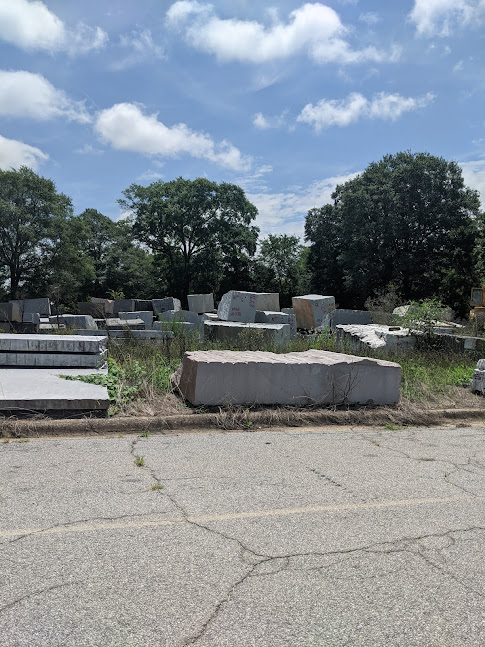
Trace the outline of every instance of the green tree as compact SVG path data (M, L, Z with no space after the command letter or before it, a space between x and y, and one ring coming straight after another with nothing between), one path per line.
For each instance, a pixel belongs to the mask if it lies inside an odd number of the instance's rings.
M280 293L281 305L291 306L291 297L299 293L302 280L302 260L303 248L298 237L285 234L278 235L270 234L261 244L258 257L253 271L255 286L258 291L272 291Z
M123 192L124 198L119 202L123 209L135 216L133 230L137 239L151 250L154 255L156 265L162 267L167 278L167 286L170 291L184 300L191 290L208 290L217 291L228 277L237 282L238 274L245 275L250 257L255 254L258 231L251 223L257 215L257 210L246 198L243 190L236 185L225 183L218 184L203 178L188 180L180 178L169 182L155 182L146 187L134 184Z
M0 267L7 271L7 289L9 298L16 298L20 286L41 271L44 255L49 248L49 242L54 220L62 222L73 214L71 200L65 195L56 191L55 185L51 180L41 177L28 168L24 166L17 170L0 171Z
M466 312L470 288L474 280L474 251L477 232L476 219L480 205L477 192L466 187L458 164L424 153L401 152L395 155L387 155L379 162L370 164L362 174L338 187L332 196L334 203L309 212L306 223L306 237L311 243L310 264L314 289L333 290L339 301L350 306L362 306L365 300L392 283L405 301L437 297L463 316Z

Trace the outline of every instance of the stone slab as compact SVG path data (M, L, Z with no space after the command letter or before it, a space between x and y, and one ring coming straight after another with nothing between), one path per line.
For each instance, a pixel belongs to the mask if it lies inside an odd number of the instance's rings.
M254 323L255 319L255 314L257 309L258 293L242 291L237 291L231 290L223 295L219 304L217 311L218 318L223 321L231 321L243 323Z
M336 325L337 342L342 343L348 343L351 347L356 348L366 347L375 349L378 348L392 348L393 350L406 351L411 350L416 345L416 337L410 334L409 329L397 327L392 327L376 324L368 325ZM393 330L390 328L398 328Z
M209 341L238 346L248 342L244 338L255 336L261 336L264 342L270 345L282 346L290 341L290 326L287 324L271 324L255 323L251 324L228 321L204 321L204 340Z
M113 314L114 306L114 300L110 299L100 298L96 297L92 297L91 302L93 303L100 304L104 304L104 308L106 316L107 315L111 315Z
M193 322L179 321L174 320L170 321L154 321L153 329L157 331L170 332L173 334L189 334L191 335L199 332L200 328L199 324L191 323Z
M361 325L373 324L370 312L365 310L336 309L335 308L331 322L331 328L334 329L338 325L350 325L354 324Z
M264 311L280 311L279 293L257 293L257 310Z
M181 366L172 378L174 384L185 398L194 405L255 404L268 404L303 405L348 403L352 404L369 403L388 405L396 404L399 400L401 373L401 366L395 363L332 352L312 350L300 353L277 354L268 352L230 351L198 351L186 353Z
M200 314L214 310L214 298L212 293L207 294L199 294L187 295L189 311Z
M95 368L101 367L106 363L107 357L107 351L103 351L98 354L65 353L29 352L25 353L19 352L0 352L0 366L17 367L72 367Z
M113 306L113 315L118 316L120 312L133 312L135 309L135 299L115 299Z
M0 373L0 410L29 410L33 411L60 410L106 410L109 406L109 399L106 387L77 381L66 380L53 373L48 369L27 369L1 368ZM71 373L79 374L79 371L65 370Z
M39 331L40 324L29 322L0 322L0 332L9 333L7 332L21 333L34 334Z
M169 310L159 314L160 321L169 321L188 322L196 325L200 324L201 320L196 312L192 311L180 310Z
M99 318L103 319L107 316L106 307L105 301L97 302L90 301L92 302L77 302L77 313L80 315L89 315L95 319Z
M294 314L289 314L282 312L263 311L257 310L255 317L255 323L276 323L288 324L290 327L290 337L293 338L296 336L297 332L296 322L296 318Z
M14 302L8 302L6 303L0 303L0 322L22 322L22 317L20 309L19 304Z
M98 354L106 349L107 338L105 333L102 337L94 336L86 336L82 337L74 335L28 334L0 334L0 352L21 353L69 353Z
M159 314L169 310L181 310L181 304L180 300L173 297L167 297L160 299L152 299L153 311L157 314Z
M298 296L292 298L292 304L296 318L297 329L313 330L322 327L331 325L332 316L335 309L335 298L331 296L308 294L310 295Z
M151 299L148 300L144 299L135 299L135 311L152 311L153 313L153 304Z
M51 311L50 302L48 298L44 298L12 300L9 302L18 304L22 315L27 315L37 313L41 316L51 316Z
M80 328L84 329L97 330L97 325L94 319L91 315L87 314L81 314L77 315L71 314L65 314L61 316L53 316L49 317L49 323L54 324L60 323L65 325L66 327L74 330Z
M132 339L147 340L159 340L161 341L173 338L174 335L172 331L150 330L112 330L108 331L95 331L95 334L107 336L107 338L120 339L124 339L128 340ZM87 331L78 330L77 333L82 335L91 332Z
M144 326L146 330L152 329L153 323L153 313L152 309L147 311L123 312L119 312L119 319L128 321L133 320L140 319L144 322Z
M130 319L110 318L105 321L105 329L110 331L113 330L145 330L145 324L143 320L138 318L134 319Z

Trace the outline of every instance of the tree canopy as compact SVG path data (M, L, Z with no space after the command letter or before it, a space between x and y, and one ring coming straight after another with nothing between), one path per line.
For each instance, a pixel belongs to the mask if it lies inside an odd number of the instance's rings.
M361 307L365 300L391 284L404 300L437 297L463 315L466 311L470 287L475 279L474 258L480 202L476 191L466 187L458 164L424 153L401 152L395 155L387 155L379 162L370 164L362 174L336 188L332 196L333 204L310 210L306 219L305 234L311 245L309 264L312 275L312 288L317 292L337 295L343 305Z

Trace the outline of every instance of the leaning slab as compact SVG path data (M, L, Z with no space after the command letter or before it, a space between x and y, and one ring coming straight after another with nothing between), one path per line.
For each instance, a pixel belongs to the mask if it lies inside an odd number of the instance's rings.
M300 353L277 354L268 352L232 351L198 351L186 353L181 366L172 377L172 381L186 399L194 405L255 404L313 405L318 404L361 404L370 403L386 405L396 404L399 400L401 373L401 365L391 362L331 352L311 350Z

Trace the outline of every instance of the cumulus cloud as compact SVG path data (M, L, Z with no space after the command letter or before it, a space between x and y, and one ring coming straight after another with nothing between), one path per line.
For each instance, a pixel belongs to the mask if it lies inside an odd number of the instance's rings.
M111 68L117 70L122 70L146 61L150 61L159 60L165 58L165 52L164 48L153 41L152 32L148 29L134 31L129 34L121 35L120 42L121 47L131 50L128 55L112 64Z
M47 120L59 117L64 117L71 121L76 121L82 123L88 123L91 119L83 103L71 100L62 90L57 89L46 79L41 75L25 71L10 71L0 70L0 115L10 117L24 117L39 120Z
M7 170L11 168L18 168L24 164L36 171L40 164L48 160L48 155L37 148L26 144L20 141L6 138L0 135L0 168Z
M314 182L306 187L296 186L279 193L262 192L254 193L248 192L247 197L258 209L258 214L255 225L259 226L263 235L285 233L304 237L304 221L308 210L314 207L319 207L332 202L331 196L337 184L341 184L355 177L357 173L330 177Z
M485 19L485 2L482 0L415 0L415 4L409 16L411 20L416 26L417 35L425 37L432 37L439 36L444 37L452 35L455 28L479 24Z
M280 128L285 124L286 120L286 113L276 116L271 117L265 116L260 112L255 114L252 121L253 125L258 129L263 130Z
M322 99L316 105L307 104L298 116L296 121L310 124L318 131L331 126L346 126L357 121L362 118L390 120L396 120L405 112L417 110L423 108L433 101L435 97L431 92L420 98L404 97L398 94L388 94L381 92L370 101L359 93L352 93L346 98L342 100L332 100Z
M485 159L480 159L471 161L459 163L463 171L463 175L465 183L468 186L479 191L482 207L483 209L485 206Z
M39 0L0 0L0 39L26 50L43 50L51 53L64 51L72 55L85 53L103 47L108 39L107 34L99 27L93 28L81 23L74 28L69 28Z
M336 62L340 64L360 63L366 61L396 60L397 51L387 54L371 46L358 50L352 49L346 39L350 30L343 25L337 12L329 7L320 3L307 3L290 13L287 22L280 21L275 11L270 16L271 24L267 26L256 21L247 21L236 19L222 19L214 15L211 5L205 5L193 0L180 0L172 5L167 13L168 25L183 30L187 44L199 50L214 55L221 61L235 61L253 63L261 63L285 59L300 54L305 54L318 63Z
M250 158L246 157L235 147L225 140L217 144L208 134L191 130L187 125L182 123L169 127L160 122L157 114L146 115L142 111L142 105L129 103L120 103L102 111L97 115L95 129L102 139L111 145L114 149L135 152L152 156L175 157L184 154L197 158L206 159L228 169L240 171L248 170L251 164Z

